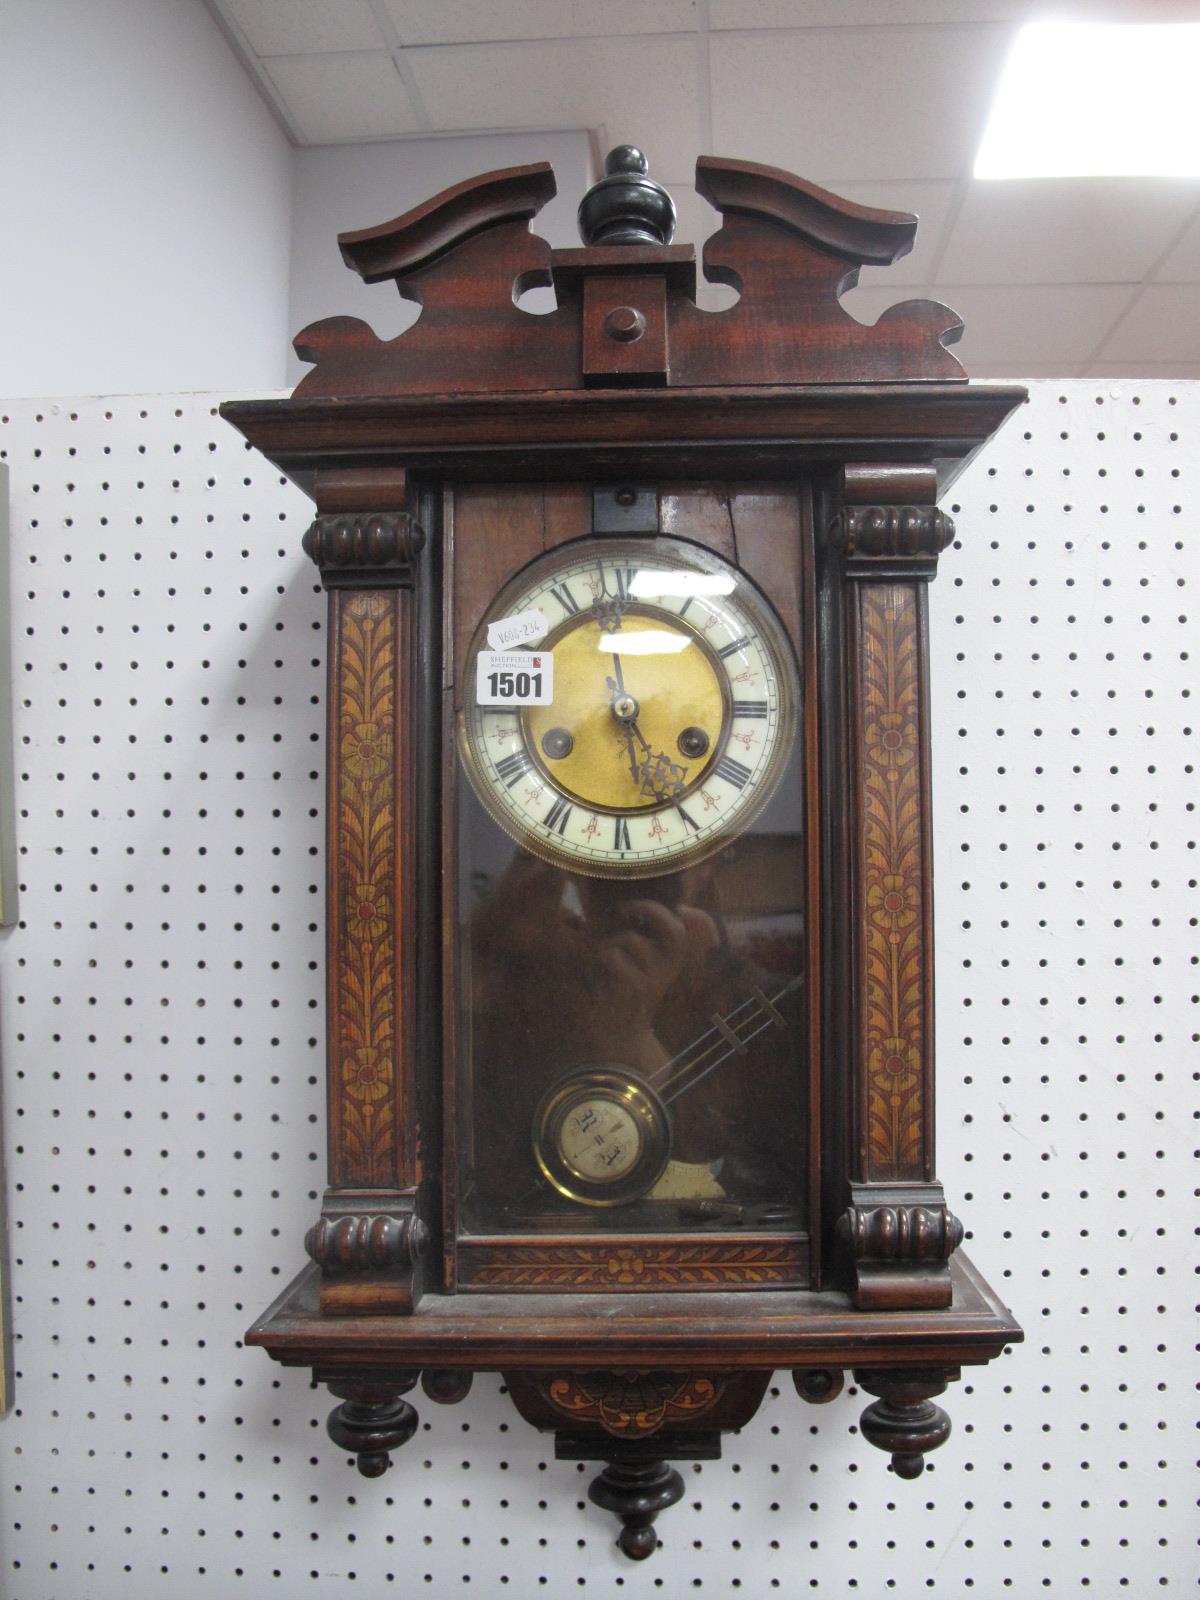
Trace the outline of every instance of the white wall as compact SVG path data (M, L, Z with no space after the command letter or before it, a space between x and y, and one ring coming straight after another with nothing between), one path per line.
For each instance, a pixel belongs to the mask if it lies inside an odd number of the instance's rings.
M0 258L0 393L11 396L280 386L285 376L292 149L200 0L4 0L0 39L0 166L7 241Z
M340 258L336 233L376 225L400 214L451 185L488 170L548 160L554 168L559 193L532 222L533 231L559 248L579 245L574 212L594 176L587 133L576 131L392 141L382 143L301 148L295 152L295 197L289 321L293 335L319 318L335 315L359 316L382 338L393 337L416 319L418 307L400 298L391 284L367 286ZM309 368L292 356L288 382L295 384Z
M1194 584L1200 384L1045 382L951 491L962 548L946 551L930 595L938 1001L939 1175L972 1236L965 1248L1027 1329L1027 1342L984 1372L967 1368L944 1400L955 1430L918 1483L902 1483L856 1429L866 1394L806 1407L781 1372L758 1418L713 1462L684 1466L687 1499L662 1517L663 1550L639 1568L615 1552L615 1521L585 1500L588 1478L520 1420L489 1375L460 1407L414 1398L422 1428L383 1480L368 1484L324 1432L332 1397L237 1340L302 1263L324 1176L322 857L324 598L299 541L312 505L210 412L216 395L0 407L0 447L11 465L15 712L21 924L0 936L0 1027L15 1339L15 1411L0 1421L0 1597L6 1600L968 1600L1181 1600L1195 1588L1194 1304L1195 820Z
M575 244L574 209L593 176L587 135L581 131L399 141L293 150L201 0L4 0L0 36L0 173L9 247L0 256L0 394L9 397L160 391L277 389L308 370L291 353L291 337L309 322L333 314L361 315L386 338L412 322L417 310L386 285L368 288L341 263L336 233L385 221L459 180L493 168L550 160L561 191L535 222L554 245Z

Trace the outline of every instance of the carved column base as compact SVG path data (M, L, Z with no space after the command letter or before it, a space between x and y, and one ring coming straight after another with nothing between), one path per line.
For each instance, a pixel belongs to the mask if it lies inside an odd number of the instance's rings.
M623 1526L617 1542L624 1554L632 1560L645 1560L658 1547L658 1535L653 1525L657 1516L682 1498L685 1483L678 1471L662 1460L618 1460L607 1463L604 1470L590 1485L588 1495L594 1504L617 1515Z
M951 1432L950 1418L944 1410L932 1402L932 1396L943 1393L949 1380L958 1378L958 1369L898 1369L855 1371L855 1381L866 1391L880 1397L864 1410L860 1424L863 1435L874 1446L890 1453L893 1467L899 1477L913 1479L923 1473L925 1453L943 1444Z
M428 1244L428 1231L412 1206L412 1196L387 1193L330 1190L325 1194L321 1218L307 1233L304 1245L311 1259L321 1267L320 1309L326 1315L404 1315L412 1313L421 1295L419 1266Z
M390 1452L406 1443L417 1429L418 1415L413 1406L399 1397L416 1383L417 1373L408 1374L393 1374L378 1382L354 1380L329 1382L329 1390L342 1401L329 1415L326 1428L332 1440L342 1448L356 1455L358 1471L366 1478L380 1477L391 1464Z
M854 1303L858 1310L944 1309L953 1302L948 1260L964 1236L961 1222L948 1210L941 1185L933 1183L851 1185L851 1204L837 1221L838 1240L848 1254Z

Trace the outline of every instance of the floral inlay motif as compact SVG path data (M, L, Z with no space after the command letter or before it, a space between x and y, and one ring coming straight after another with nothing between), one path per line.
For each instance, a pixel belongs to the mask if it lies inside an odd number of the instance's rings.
M913 585L864 584L860 587L860 698L858 710L861 763L862 860L860 925L863 957L862 1046L868 1116L869 1178L877 1180L921 1177L926 1038L921 767L919 759L920 673L918 601Z
M393 597L383 592L347 591L341 603L337 690L337 781L336 936L339 946L335 1065L342 1093L335 1095L342 1121L343 1182L367 1185L389 1181L395 1148L395 850L395 752L393 732L393 704L397 625Z

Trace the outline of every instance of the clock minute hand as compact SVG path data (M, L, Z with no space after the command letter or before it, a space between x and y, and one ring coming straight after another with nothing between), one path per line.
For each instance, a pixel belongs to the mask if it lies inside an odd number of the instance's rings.
M622 667L619 654L613 652L615 676L606 676L606 687L609 693L610 707L614 718L625 737L632 781L636 785L642 780L634 744L635 735L648 754L648 749L637 727L636 720L639 709L637 701L628 693L624 683Z

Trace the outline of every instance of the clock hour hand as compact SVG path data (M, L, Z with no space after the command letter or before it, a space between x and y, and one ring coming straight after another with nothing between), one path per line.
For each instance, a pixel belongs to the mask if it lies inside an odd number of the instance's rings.
M645 746L635 722L639 711L638 702L627 691L624 684L622 665L618 654L613 653L615 676L606 676L606 687L609 693L610 708L614 718L625 737L632 781L636 784L640 783L639 767L634 742L635 735Z
M652 796L657 800L665 800L682 794L686 788L687 768L672 761L666 753L661 751L653 756L643 741L646 757L637 765L642 795Z
M660 801L683 793L686 784L687 768L675 762L663 751L653 752L640 729L637 720L640 710L638 700L626 690L619 654L613 653L615 676L606 676L612 714L625 735L632 779L642 795ZM642 751L640 760L635 750L634 740Z

